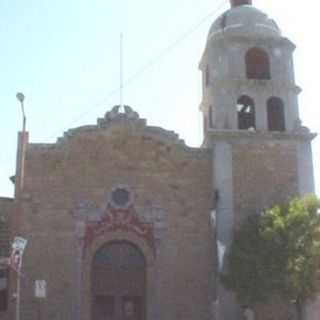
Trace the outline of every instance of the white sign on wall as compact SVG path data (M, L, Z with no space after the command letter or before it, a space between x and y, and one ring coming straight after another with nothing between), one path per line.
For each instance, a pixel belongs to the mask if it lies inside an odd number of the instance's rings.
M15 237L12 245L13 250L19 250L22 254L27 244L27 240L21 237Z
M46 298L47 284L45 280L35 280L35 297L38 298Z

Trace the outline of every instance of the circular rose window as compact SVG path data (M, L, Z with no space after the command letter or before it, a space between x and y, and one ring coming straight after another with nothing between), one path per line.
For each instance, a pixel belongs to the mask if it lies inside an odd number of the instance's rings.
M130 192L123 188L116 188L112 193L112 201L116 206L121 207L125 207L129 204L130 200Z

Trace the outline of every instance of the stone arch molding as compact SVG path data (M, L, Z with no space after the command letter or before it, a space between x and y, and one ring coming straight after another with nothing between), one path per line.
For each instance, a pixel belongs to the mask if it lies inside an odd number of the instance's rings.
M138 248L144 256L146 263L146 320L155 319L158 313L156 288L157 286L157 269L156 258L160 245L161 241L165 236L167 228L167 211L163 208L158 198L150 200L136 210L134 198L131 199L130 205L121 207L113 206L108 196L103 199L108 199L106 203L100 204L84 199L76 200L72 214L75 221L75 234L77 246L77 267L75 271L75 302L74 312L77 318L83 320L90 320L92 315L92 294L91 289L92 285L91 280L92 265L95 254L103 245L117 241L124 241L132 244ZM120 187L126 189L133 194L132 189L124 185L117 185L112 190Z

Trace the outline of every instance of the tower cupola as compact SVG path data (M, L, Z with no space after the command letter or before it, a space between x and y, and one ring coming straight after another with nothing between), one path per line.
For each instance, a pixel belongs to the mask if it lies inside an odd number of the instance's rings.
M253 136L259 132L278 132L287 133L293 130L299 121L298 104L297 97L301 89L295 85L292 53L295 48L294 44L282 35L281 31L276 22L265 13L252 5L252 0L230 0L231 7L216 19L210 29L205 50L200 65L203 77L203 98L201 104L204 120L204 134L206 140L215 130L234 131L241 135L244 131L251 132Z

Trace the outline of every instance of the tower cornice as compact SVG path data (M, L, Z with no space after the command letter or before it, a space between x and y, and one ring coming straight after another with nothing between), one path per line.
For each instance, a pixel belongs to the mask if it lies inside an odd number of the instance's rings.
M261 140L273 142L278 141L288 140L295 141L312 141L318 135L315 133L311 133L306 127L301 127L300 129L294 130L290 132L280 132L258 131L236 130L228 130L208 129L207 138L210 138L212 142L221 140L230 142L235 141L246 141Z

